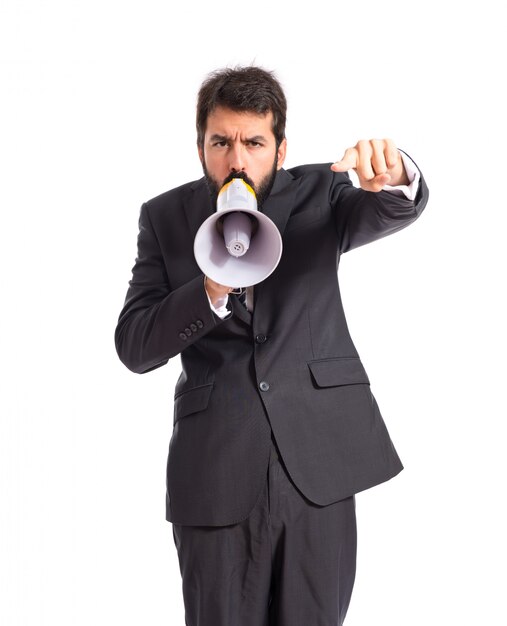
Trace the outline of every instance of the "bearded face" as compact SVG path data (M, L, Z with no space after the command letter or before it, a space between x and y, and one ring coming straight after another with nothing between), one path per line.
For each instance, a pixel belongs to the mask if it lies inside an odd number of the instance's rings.
M286 152L286 142L285 138L278 145L273 131L273 115L270 110L266 115L250 111L238 111L218 106L208 115L203 142L198 147L198 153L214 204L223 185L234 178L241 178L250 185L256 194L258 207L261 208L270 193L278 170L283 166Z

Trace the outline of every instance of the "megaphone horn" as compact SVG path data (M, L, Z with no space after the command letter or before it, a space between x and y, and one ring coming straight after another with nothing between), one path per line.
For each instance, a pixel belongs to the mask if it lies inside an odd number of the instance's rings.
M205 275L220 284L237 288L254 285L266 279L277 267L282 253L282 240L278 228L269 217L258 211L256 198L253 188L240 178L236 178L222 186L217 199L217 211L203 222L198 231L194 240L194 254L197 264Z

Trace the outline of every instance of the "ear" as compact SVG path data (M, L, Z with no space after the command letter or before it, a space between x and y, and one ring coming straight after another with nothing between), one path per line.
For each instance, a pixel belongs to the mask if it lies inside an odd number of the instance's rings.
M284 163L286 155L287 145L287 141L285 137L280 144L278 148L278 154L277 152L278 159L277 166L277 170L281 169Z
M199 159L202 165L204 161L203 149L201 145L198 145L197 147Z

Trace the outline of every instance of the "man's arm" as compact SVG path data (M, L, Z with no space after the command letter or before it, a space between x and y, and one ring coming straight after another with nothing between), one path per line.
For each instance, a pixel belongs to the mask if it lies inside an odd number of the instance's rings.
M337 177L330 189L330 201L335 210L335 222L339 238L339 249L341 253L371 242L400 230L417 219L427 204L429 193L425 180L415 164L419 180L411 183L404 166L404 159L391 140L359 141L354 148L347 149L343 159L331 166L332 171L345 173ZM362 188L358 189L354 187L346 173L348 169L355 169ZM410 189L417 185L415 197L411 199ZM384 189L389 184L388 190Z
M185 284L175 289L171 289L159 245L149 215L147 203L141 207L139 219L138 251L123 308L120 314L115 332L115 346L120 359L129 370L138 373L144 373L164 365L171 358L212 330L217 325L224 321L211 310L204 284L204 274L200 274Z

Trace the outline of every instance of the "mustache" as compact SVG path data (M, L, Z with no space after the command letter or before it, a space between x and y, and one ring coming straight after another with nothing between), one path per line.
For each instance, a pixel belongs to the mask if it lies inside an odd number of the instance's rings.
M226 184L230 182L234 179L239 179L237 178L244 180L256 193L255 185L248 175L244 172L240 171L242 172L234 172L228 175L224 180L222 184L222 187Z

